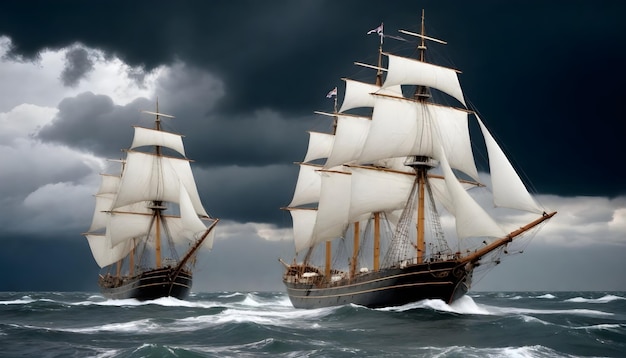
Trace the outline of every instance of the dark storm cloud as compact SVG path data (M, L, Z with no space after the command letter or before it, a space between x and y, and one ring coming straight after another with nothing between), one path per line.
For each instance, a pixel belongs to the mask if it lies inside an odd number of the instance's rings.
M96 2L2 2L0 14L0 33L11 37L14 55L33 57L42 49L69 46L77 42L118 56L129 64L150 70L161 64L171 64L178 60L216 75L223 82L226 95L215 104L219 107L203 115L217 117L228 125L207 127L208 133L222 133L220 140L205 141L206 151L216 152L225 143L229 153L242 152L236 159L244 164L268 162L267 155L277 153L271 145L243 146L238 142L250 140L242 120L251 120L255 111L271 109L294 122L325 105L323 96L331 88L341 84L339 77L361 75L362 71L351 65L354 60L375 63L377 37L364 34L384 20L386 33L395 33L399 27L417 31L422 7L425 11L428 34L448 40L448 47L430 44L428 55L463 71L460 78L469 102L474 104L516 163L523 168L539 192L572 195L617 195L626 189L618 178L623 176L623 168L615 164L626 149L621 101L625 96L626 72L619 70L626 61L625 35L624 6L621 2L578 1L566 4L539 1L502 3L489 1L466 3L397 1L382 6L380 1L240 1L181 3L166 1ZM283 153L294 152L298 141L285 136L271 143ZM404 49L406 54L414 52L414 44L385 42L386 50ZM294 161L300 159L285 154L274 159ZM215 156L212 160L227 160L228 156ZM252 124L248 131L257 131L261 127ZM215 119L205 119L206 123L214 123ZM593 174L581 175L594 168ZM201 101L202 91L195 95Z
M200 191L211 215L240 222L260 222L273 223L280 227L285 227L291 225L291 220L289 214L279 209L288 205L291 200L291 195L295 186L298 171L298 167L294 165L271 165L259 167L250 167L228 166L206 170L196 170L196 180L202 184Z
M69 50L66 54L66 61L65 66L61 74L61 80L65 86L74 86L88 73L93 70L94 66L93 60L91 59L87 50L79 47L76 47Z
M86 92L75 97L64 99L58 106L59 112L53 121L39 131L37 137L43 141L59 143L75 148L91 152L109 158L116 159L122 156L121 149L129 147L132 137L132 130L131 125L142 123L140 111L154 107L147 99L138 99L125 106L115 105L110 97Z
M177 63L172 70L159 79L157 88L160 112L174 115L176 119L164 119L162 123L164 129L184 134L188 156L200 165L220 165L259 166L289 163L303 156L308 138L306 130L311 126L313 115L301 118L287 117L275 110L261 109L254 112L224 115L215 111L215 104L225 96L222 81L201 70ZM59 143L110 158L120 158L120 149L129 147L132 137L131 125L152 126L152 117L139 113L143 110L154 110L156 99L138 99L124 106L114 104L109 96L84 93L75 97L65 99L58 105L59 111L54 120L39 131L38 138L44 141Z

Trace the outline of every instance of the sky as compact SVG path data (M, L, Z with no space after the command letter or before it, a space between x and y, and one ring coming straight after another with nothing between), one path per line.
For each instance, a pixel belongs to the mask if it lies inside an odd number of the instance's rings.
M626 125L623 107L626 54L626 4L616 1L419 1L323 0L223 1L0 1L0 273L0 291L97 291L98 269L83 234L90 226L99 175L107 169L107 158L119 159L132 140L132 125L151 126L153 118L141 114L140 110L154 110L157 97L160 111L177 117L164 123L166 129L182 134L206 210L220 219L213 251L202 250L193 283L195 291L282 291L280 257L289 262L294 253L290 214L279 209L290 202L299 169L293 163L303 159L308 141L307 130L328 131L330 122L312 112L333 110L325 94L334 87L342 88L342 76L358 79L372 74L353 65L355 61L375 64L379 38L365 33L384 22L386 34L397 34L398 28L418 32L421 10L425 10L427 34L447 41L448 45L429 45L428 55L462 71L459 77L466 96L536 192L539 202L558 213L536 236L521 255L510 256L475 284L474 290L626 290L626 188L625 181ZM415 45L387 40L384 49L401 51Z

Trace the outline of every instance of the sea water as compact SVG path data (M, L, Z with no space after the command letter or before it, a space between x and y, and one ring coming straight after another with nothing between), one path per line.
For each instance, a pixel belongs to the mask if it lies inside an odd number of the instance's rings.
M294 309L284 292L234 292L194 293L186 300L165 298L144 302L133 300L108 300L96 293L74 292L0 292L0 357L367 357L626 357L626 292L474 292L449 305L439 300L426 300L399 307L372 309L354 305L308 310Z

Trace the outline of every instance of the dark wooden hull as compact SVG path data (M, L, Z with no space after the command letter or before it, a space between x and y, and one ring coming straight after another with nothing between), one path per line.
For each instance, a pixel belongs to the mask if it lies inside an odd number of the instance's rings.
M175 269L170 267L150 270L142 273L133 277L125 276L117 280L111 277L101 277L99 284L103 295L108 298L113 299L127 299L132 298L143 301L148 300L171 296L180 299L185 299L189 295L192 285L192 274L186 271L182 271L175 277Z
M398 267L382 269L376 272L362 273L351 279L344 279L334 282L329 282L320 277L312 278L298 278L294 274L298 267L290 268L284 278L288 295L294 307L308 309L342 305L351 303L372 308L398 306L426 299L440 299L448 303L452 302L466 294L470 287L473 267L457 261L442 261L433 263L413 264L403 267Z

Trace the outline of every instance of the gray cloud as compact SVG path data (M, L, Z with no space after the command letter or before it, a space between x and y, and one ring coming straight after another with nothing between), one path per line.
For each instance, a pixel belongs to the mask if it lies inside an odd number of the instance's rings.
M81 47L75 47L66 52L66 61L65 66L61 74L61 80L65 86L74 86L85 76L94 69L94 63L87 50Z
M150 108L154 105L147 99L140 98L125 106L115 105L110 97L86 92L72 98L65 98L58 106L59 111L56 117L48 124L43 127L37 134L37 138L45 142L57 143L114 159L122 157L121 149L129 147L132 136L132 125L142 123L141 110Z

